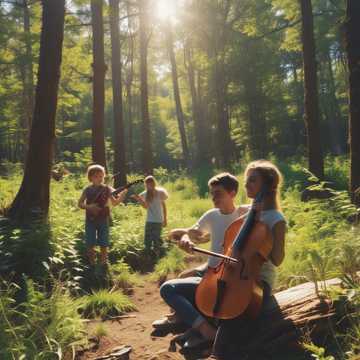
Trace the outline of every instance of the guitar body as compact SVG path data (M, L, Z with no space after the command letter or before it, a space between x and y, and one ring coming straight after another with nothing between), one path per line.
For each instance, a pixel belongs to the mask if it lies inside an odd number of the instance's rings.
M240 249L234 249L233 244L240 231L244 221L244 218L239 218L231 224L225 233L224 242L224 255L237 259L239 263L235 263L224 260L215 268L209 268L196 290L195 299L197 307L204 315L220 319L232 319L242 314L245 314L252 318L256 318L261 309L263 292L259 284L259 277L262 265L266 260L271 252L273 243L271 233L267 225L261 222L256 221L247 238L244 247Z

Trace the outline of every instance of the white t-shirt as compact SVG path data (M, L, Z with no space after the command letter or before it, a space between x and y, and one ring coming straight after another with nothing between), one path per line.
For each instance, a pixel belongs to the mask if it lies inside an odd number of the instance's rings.
M273 235L273 229L275 225L279 222L286 222L286 221L282 213L277 210L273 209L271 210L265 210L261 212L260 217L260 221L264 222L269 228ZM260 280L265 281L269 285L272 290L275 287L277 271L276 273L276 267L271 260L267 260L262 266L260 274Z
M223 248L224 236L225 232L231 223L250 210L250 206L241 206L230 214L222 214L219 209L211 209L204 214L192 228L198 230L205 232L210 234L211 246L211 251L223 254L224 249ZM262 265L259 279L264 281L272 288L274 287L276 278L276 266L269 260ZM277 210L266 210L261 212L260 217L260 221L264 222L270 229L272 231L275 224L281 221L285 221L283 214ZM208 266L215 267L222 261L220 258L210 256L208 260Z
M159 223L163 223L164 219L164 217L162 203L164 201L168 198L168 194L166 190L162 188L156 188L156 192L154 197L150 203L147 209L147 215L146 222ZM143 192L138 195L145 201L146 197L146 191Z
M208 211L204 214L201 217L198 221L192 228L193 229L199 230L210 234L211 247L211 251L218 253L223 254L224 250L223 248L224 236L226 230L232 222L239 218L239 217L244 211L243 207L235 209L231 214L222 214L219 209L215 208ZM220 263L221 259L213 256L209 256L208 262L208 266L212 267L216 267Z

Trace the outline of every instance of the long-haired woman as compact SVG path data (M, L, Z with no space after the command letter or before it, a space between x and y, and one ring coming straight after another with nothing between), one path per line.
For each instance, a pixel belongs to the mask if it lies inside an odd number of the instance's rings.
M143 192L138 195L131 196L142 205L147 210L147 214L145 226L145 235L144 237L145 251L149 253L152 249L159 257L163 252L163 245L161 235L162 228L167 226L167 210L165 201L168 197L168 193L164 188L157 186L156 179L152 176L147 176L144 181L145 189Z

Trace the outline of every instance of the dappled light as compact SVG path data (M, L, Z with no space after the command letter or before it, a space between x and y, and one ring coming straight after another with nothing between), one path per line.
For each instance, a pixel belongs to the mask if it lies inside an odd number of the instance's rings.
M157 360L211 359L352 360L360 357L360 84L360 0L0 0L0 359Z

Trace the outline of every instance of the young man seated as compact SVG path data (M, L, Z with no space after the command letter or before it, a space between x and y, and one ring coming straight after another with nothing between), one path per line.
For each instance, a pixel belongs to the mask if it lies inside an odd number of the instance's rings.
M236 207L234 202L238 189L239 183L235 176L228 173L222 173L210 179L208 183L209 187L209 192L215 207L203 214L196 224L190 228L179 229L175 229L170 232L171 237L179 241L179 247L191 254L195 243L202 243L211 240L211 251L218 253L223 253L223 242L225 231L232 222L247 212L248 207ZM169 306L175 310L177 316L189 326L196 330L194 333L198 335L190 339L185 343L184 348L198 348L202 346L207 347L213 342L216 332L216 328L211 324L207 320L196 308L195 303L195 291L202 278L196 274L191 274L194 276L171 280L166 282L161 286L160 293L162 297ZM209 257L208 263L201 270L205 271L207 267L215 267L219 264L220 259L216 257Z

